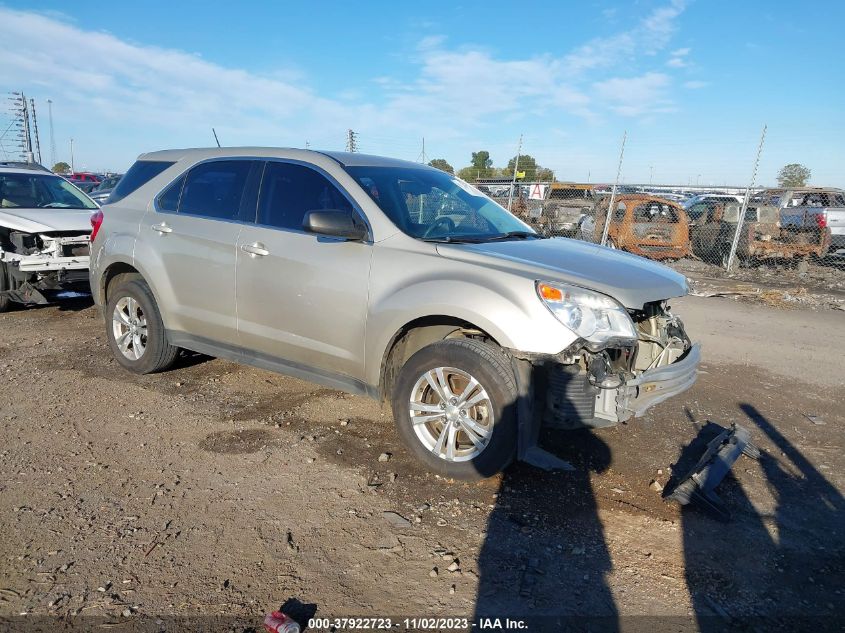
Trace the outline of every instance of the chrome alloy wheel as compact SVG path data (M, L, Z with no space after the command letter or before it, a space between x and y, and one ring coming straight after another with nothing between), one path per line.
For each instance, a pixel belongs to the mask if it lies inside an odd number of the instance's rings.
M438 457L449 462L460 462L472 460L486 448L493 434L494 414L491 399L482 385L467 372L451 367L438 367L423 374L417 381L412 390L409 405L410 419L417 437L424 446Z
M138 301L131 297L127 296L118 300L113 311L112 322L113 334L117 347L128 360L139 360L145 352L147 341L147 320Z

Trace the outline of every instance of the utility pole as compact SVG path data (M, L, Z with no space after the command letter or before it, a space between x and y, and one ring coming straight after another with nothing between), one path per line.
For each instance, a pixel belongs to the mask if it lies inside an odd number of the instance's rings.
M38 129L37 119L35 106L34 99L30 98L30 103L35 143L37 158L37 162L41 165L42 159L40 145L40 139Z
M749 185L746 189L735 230L731 247L726 264L726 270L730 271L733 265L740 236L742 232L745 217L750 198L751 192L755 185L758 170L767 130L767 125L764 125L762 131L757 153Z
M522 133L519 138L518 147L516 156L514 169L512 181L508 199L508 204L507 209L510 213L511 209L517 174L519 158L521 152L521 148L523 139Z
M74 161L73 142L73 138L71 138L70 141L71 166L71 174L75 173Z
M305 142L305 150L310 149L310 143L307 139Z
M346 151L351 153L358 152L357 139L357 134L351 129L349 129L347 135Z
M650 172L649 181L649 185L652 185L653 183L653 176L654 166L652 165L649 166Z
M420 153L418 156L417 162L421 163L426 164L428 163L428 159L425 148L425 140L423 136L422 141L422 148Z
M23 117L24 129L24 142L26 162L34 162L34 158L32 146L32 139L28 107L27 100L24 94L20 92L21 102L21 116Z
M50 144L50 157L51 163L50 167L52 170L52 166L56 164L56 149L54 135L54 130L52 110L52 99L47 99L48 107L49 122Z

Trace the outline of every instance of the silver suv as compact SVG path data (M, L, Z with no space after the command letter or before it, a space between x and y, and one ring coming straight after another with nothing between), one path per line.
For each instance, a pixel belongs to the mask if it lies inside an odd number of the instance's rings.
M420 164L367 155L268 148L217 148L161 151L140 156L96 219L92 241L91 289L104 312L108 341L118 362L132 372L147 373L169 368L181 347L310 380L330 387L391 402L398 433L409 449L435 472L459 479L493 475L515 458L550 467L557 462L536 444L541 423L566 428L607 426L643 414L649 407L692 386L700 356L666 301L687 292L685 277L640 257L569 239L545 239L465 181Z

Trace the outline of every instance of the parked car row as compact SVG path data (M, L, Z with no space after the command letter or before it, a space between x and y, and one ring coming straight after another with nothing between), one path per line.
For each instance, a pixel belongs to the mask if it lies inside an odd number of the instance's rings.
M671 260L692 255L713 263L726 264L737 232L743 197L720 193L694 195L681 204L662 195L626 191L617 194L614 200L614 212L608 225L608 245L654 259ZM764 190L750 200L737 241L736 257L739 261L784 260L825 257L832 249L845 248L845 199L841 190L820 188ZM575 185L571 183L553 183L547 198L541 201L518 199L511 205L514 213L544 234L578 238L594 242L601 241L611 196L597 194L589 185Z

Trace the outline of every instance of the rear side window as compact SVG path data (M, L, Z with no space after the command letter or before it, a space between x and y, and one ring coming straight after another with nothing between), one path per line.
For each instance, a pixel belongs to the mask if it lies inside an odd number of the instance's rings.
M188 172L182 190L178 210L179 214L187 214L226 220L238 220L241 215L240 209L248 178L255 162L247 160L222 160L199 164Z
M157 203L159 210L175 213L177 211L180 197L186 176L184 175L173 183L163 192L158 196Z
M142 161L138 160L133 165L121 179L108 198L107 204L115 203L129 195L174 164L173 162L155 161Z
M335 185L319 172L306 166L280 162L268 162L266 166L260 192L257 224L288 229L301 230L304 217L308 211L334 209L352 211L352 206L347 198Z

